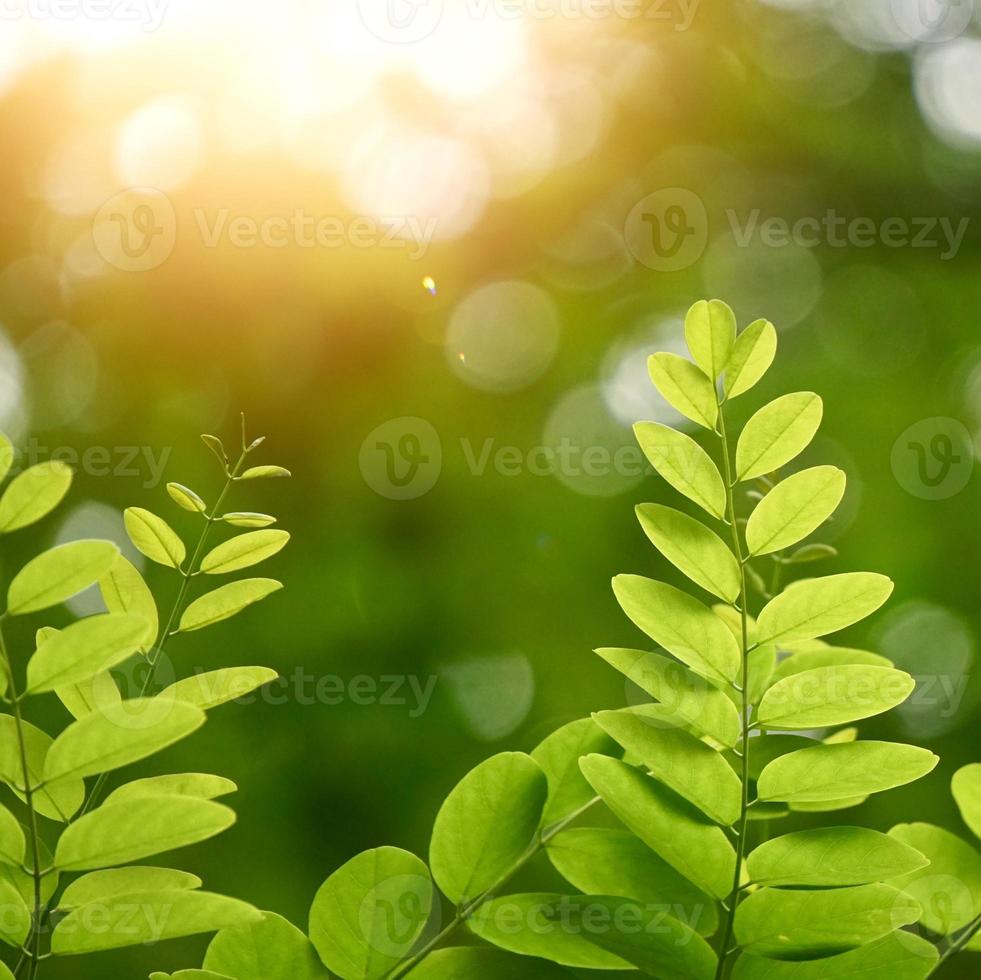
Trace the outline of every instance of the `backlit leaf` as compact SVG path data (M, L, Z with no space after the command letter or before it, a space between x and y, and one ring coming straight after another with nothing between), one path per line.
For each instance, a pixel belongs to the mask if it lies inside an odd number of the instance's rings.
M820 667L798 673L779 681L768 689L759 706L758 721L763 728L800 730L839 725L873 716L889 710L905 701L915 688L915 681L909 674L892 668L856 665Z
M99 580L99 586L102 597L108 611L115 613L127 613L142 617L146 622L146 629L141 648L145 652L149 652L155 644L159 628L158 613L155 601L151 592L139 571L124 556L119 555L111 567Z
M56 739L47 754L44 770L46 786L64 779L75 779L110 771L149 756L184 738L204 723L205 715L200 709L181 701L141 698L107 706L72 723Z
M728 826L735 824L739 818L741 803L741 786L739 778L718 752L685 731L670 727L657 715L658 705L645 708L598 712L594 717L598 725L644 765L660 781L690 802L715 822Z
M858 572L839 574L797 582L766 605L758 617L758 642L766 643L815 638L843 629L865 618L878 609L889 598L894 584L886 576L875 573Z
M184 890L194 890L201 887L203 881L195 875L182 871L156 867L136 866L127 868L109 869L90 872L77 879L67 886L58 903L58 909L66 910L138 892Z
M895 888L885 884L876 883L851 887L822 890L802 890L763 888L748 896L737 909L734 929L737 942L750 953L787 959L829 956L854 949L887 936L895 930L916 921L921 911L918 903Z
M254 907L236 899L201 891L138 892L97 903L94 910L84 905L57 923L52 936L52 952L57 955L73 955L136 945L155 943L165 940L217 931L227 927L258 920L262 915ZM90 926L94 914L98 916L98 929Z
M736 335L736 320L732 309L722 301L715 299L708 301L703 300L694 304L686 314L684 329L686 342L695 362L712 381L718 378L729 361Z
M806 650L783 658L777 665L770 680L775 683L788 677L818 668L848 665L862 665L886 668L893 666L892 662L882 656L866 651L850 648L826 646L816 650Z
M330 980L330 975L318 958L313 946L307 936L285 919L271 912L264 912L262 919L224 929L210 942L204 962L205 967L217 974L233 977L237 980Z
M4 434L0 432L0 481L6 478L10 470L14 460L14 448L8 437Z
M643 452L657 473L679 492L696 503L714 517L721 519L725 513L726 501L725 489L719 469L702 447L687 435L658 422L639 422L634 427L634 433Z
M625 613L642 631L701 676L724 682L731 681L739 674L741 661L739 646L729 629L708 607L675 587L636 575L617 575L613 581L614 592Z
M758 794L761 799L797 803L818 803L881 792L915 781L933 770L939 760L932 752L916 746L876 741L861 741L852 743L826 745L820 744L784 755L771 762L761 773L758 783Z
M204 595L190 603L183 614L180 623L180 629L185 632L203 628L224 620L282 588L282 583L275 580L264 578L251 578L228 583Z
M316 893L310 912L310 938L325 965L343 980L378 980L388 974L411 949L425 926L431 913L434 891L428 868L417 856L398 848L382 847L359 854L332 874Z
M880 882L924 868L929 862L923 854L894 838L870 829L844 826L812 829L789 834L769 840L752 851L747 860L747 869L753 883L769 886L822 887L850 886Z
M131 506L124 511L124 522L127 533L134 546L144 555L157 563L170 567L179 568L186 557L186 550L182 541L175 531L161 518L146 509Z
M9 614L20 615L41 610L65 601L92 585L108 570L119 553L117 546L110 542L98 540L80 540L57 546L39 555L27 563L16 575L10 585L7 598Z
M0 533L9 533L35 523L53 510L65 496L72 482L72 470L61 461L47 461L29 467L12 480L0 499Z
M734 602L740 593L741 579L739 564L732 552L716 534L700 522L674 509L657 504L642 504L635 509L641 525L648 537L661 553L695 583L713 594L729 602Z
M219 545L208 553L201 562L201 570L207 574L224 574L254 565L276 554L286 545L290 537L287 531L267 529L244 533Z
M237 785L230 780L220 776L201 773L183 773L162 775L138 779L125 784L112 791L106 798L105 804L123 802L130 799L175 795L195 797L208 800L217 798L237 791Z
M166 485L166 489L170 497L183 509L195 513L203 513L207 507L205 501L193 490L179 483L171 482Z
M681 720L725 746L734 747L741 735L741 724L739 714L734 704L726 694L676 661L656 653L619 648L600 648L596 653Z
M235 813L227 807L211 801L182 796L139 798L103 806L86 814L66 828L59 841L55 854L55 865L62 871L80 871L111 867L131 862L208 839L228 828L235 822Z
M715 387L702 370L690 361L673 353L658 353L651 356L648 361L649 373L652 381L664 399L683 416L709 429L714 429L718 415L718 405Z
M721 828L707 822L700 813L666 787L623 762L603 756L590 755L580 762L586 778L616 816L635 834L664 860L701 889L716 897L726 897L731 887L735 865L735 852Z
M0 863L9 864L19 867L25 862L26 842L24 833L19 822L7 808L0 804Z
M108 613L86 618L71 624L42 643L30 660L27 669L27 693L36 694L69 685L77 685L129 658L138 648L145 636L146 624L142 617L124 614Z
M496 755L486 760L466 775L449 794L435 820L430 851L430 865L434 879L445 894L455 903L461 904L480 895L494 884L525 852L534 839L547 797L548 785L544 772L531 757L520 753L511 752Z
M57 687L55 693L75 719L79 719L105 706L117 704L122 700L119 690L110 671L103 671L88 679L75 684Z
M774 360L777 347L777 333L772 323L764 319L758 319L745 328L737 337L725 368L724 385L723 389L726 398L734 398L753 387L764 375Z
M823 412L823 403L819 396L811 392L798 392L782 396L764 406L749 419L738 440L736 451L736 472L738 480L745 481L774 472L794 458L806 448L813 438L820 424Z
M283 467L275 465L261 465L246 469L238 478L242 480L265 478L286 478L292 475L290 471Z
M161 691L159 698L172 697L205 710L245 696L277 678L277 671L262 667L232 667L193 675L178 681Z
M220 519L224 522L236 527L253 528L264 528L276 523L276 518L270 515L256 512L232 512L222 515Z
M408 976L412 980L573 980L573 974L554 964L542 959L516 955L490 947L457 946L437 950L430 954L411 970Z
M583 776L579 767L579 759L586 754L620 755L622 750L590 717L568 723L549 735L531 752L531 756L544 772L548 782L548 799L542 815L542 826L547 827L568 816L594 798L595 794Z
M792 475L779 483L760 502L750 516L746 529L746 540L751 555L762 555L783 550L802 540L823 524L838 506L844 494L846 479L844 472L833 466L817 466Z
M960 811L963 820L977 837L981 838L981 764L976 763L962 767L954 775L951 785L952 793Z

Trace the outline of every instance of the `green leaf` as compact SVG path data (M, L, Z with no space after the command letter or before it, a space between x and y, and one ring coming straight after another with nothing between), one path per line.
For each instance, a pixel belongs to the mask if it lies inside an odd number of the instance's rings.
M714 299L709 301L702 300L694 304L686 314L684 329L687 344L695 362L713 383L727 366L735 342L736 320L732 309L722 301Z
M880 882L924 868L930 863L920 852L891 837L873 830L857 827L828 827L795 832L767 841L751 852L747 860L747 869L751 882L766 886L825 887L852 886Z
M685 434L658 422L639 422L634 427L635 436L646 457L658 474L675 489L716 518L723 519L726 505L725 489L719 469L702 447Z
M434 890L427 866L412 853L392 847L382 847L359 854L333 873L316 893L310 912L309 937L325 965L343 980L378 980L387 975L412 948L428 921L432 909Z
M802 546L789 555L782 559L787 564L803 564L838 557L838 550L830 545L819 543L810 543Z
M718 907L713 899L686 879L629 831L587 827L565 830L547 844L547 854L555 869L576 889L586 894L615 894L647 905L669 908L672 914L702 935L714 935L719 923Z
M4 963L0 963L0 980L15 980L14 974L10 970ZM0 901L2 901L2 897L0 897Z
M158 971L154 972L149 975L149 980L232 980L234 979L211 971L194 969L189 969L185 970L180 970L172 974L163 973Z
M846 481L845 472L833 466L817 466L797 473L778 483L760 502L750 516L746 529L746 540L751 555L763 555L783 550L802 540L823 524L838 506L844 494Z
M9 533L37 522L57 507L66 494L71 484L73 476L71 469L59 460L40 463L25 470L13 479L0 499L0 533Z
M766 766L759 778L757 790L760 799L795 803L820 803L885 791L915 781L933 770L940 759L931 752L917 746L875 741L863 741L843 744L817 745L781 756Z
M262 916L254 907L238 900L206 892L181 890L140 892L97 903L95 909L85 906L75 910L57 924L52 934L52 952L56 955L73 955L144 944L154 944L164 940L212 932L232 926L257 920ZM98 929L89 926L94 916L98 917Z
M909 932L897 932L849 952L828 958L795 962L777 960L744 954L739 957L732 974L732 980L832 980L868 980L872 978L887 977L891 980L926 980L936 966L939 955L934 945Z
M738 943L751 953L785 959L802 959L839 954L882 938L899 928L917 921L920 914L920 904L889 885L877 883L852 887L813 891L763 888L749 896L741 903L736 913L734 931Z
M122 699L114 678L109 671L103 671L80 683L58 687L55 693L75 719L79 719L105 706L119 704Z
M170 497L184 510L195 513L204 513L207 508L205 501L194 491L184 485L174 482L166 483L166 489Z
M445 894L458 905L477 897L492 886L523 855L534 839L547 798L548 784L544 772L530 756L513 752L498 754L486 760L466 775L449 794L435 820L430 851L430 865L434 879Z
M281 582L265 578L251 578L228 583L204 595L190 603L183 614L180 623L180 629L185 632L201 629L231 617L250 605L260 601L283 587Z
M687 732L669 726L671 720L658 715L659 706L649 706L645 709L629 709L600 712L594 715L597 724L629 752L644 764L654 777L694 805L714 822L730 827L739 820L741 805L741 783L738 776L719 753Z
M129 658L139 647L141 640L145 637L146 623L142 617L123 614L108 613L89 617L71 624L42 643L29 661L27 669L27 694L37 694L69 685L77 685Z
M146 622L146 629L141 648L144 652L149 652L155 644L159 628L158 610L152 594L138 570L123 556L119 555L111 567L99 580L99 586L102 597L108 611L114 613L128 613L142 617Z
M718 404L715 386L696 365L684 358L672 353L656 353L649 358L648 365L651 380L664 399L683 416L709 429L714 430L718 415Z
M58 843L55 854L55 866L64 871L82 871L116 866L203 841L225 830L235 822L235 813L226 806L211 801L181 796L139 798L102 806L86 814L66 828Z
M138 698L107 706L72 723L56 739L47 754L44 769L44 779L46 786L65 779L76 779L111 771L154 754L187 736L205 722L204 712L185 702L147 698Z
M568 723L549 735L531 752L531 756L544 772L548 782L548 799L542 814L541 825L547 827L565 818L589 802L595 795L580 771L578 759L587 754L620 755L621 749L590 717Z
M736 339L728 361L725 367L724 393L727 398L734 398L753 387L764 375L774 360L777 347L777 333L772 323L764 319L758 319L743 330Z
M203 881L195 875L183 871L155 867L138 866L89 872L68 885L58 903L58 909L67 910L98 902L103 902L137 892L152 892L182 890L195 890L201 887Z
M654 780L623 762L603 756L591 755L580 761L583 771L593 788L623 824L668 863L699 888L716 897L726 897L731 887L736 861L734 849L720 828L709 823L689 804Z
M977 837L981 838L981 764L976 763L962 767L954 775L951 785L952 793L957 804L963 820Z
M52 745L52 739L46 733L25 721L21 727L23 733L31 785L35 788L33 803L38 812L47 818L66 822L81 806L85 796L85 787L82 779L68 780L58 785L38 789L48 753ZM3 714L0 718L0 780L7 783L21 800L25 801L23 769L16 721L11 715Z
M242 534L219 545L208 553L201 562L201 571L207 574L224 574L254 565L278 553L291 538L287 531L267 529L249 532Z
M613 580L613 588L621 607L634 624L660 645L700 675L714 681L731 682L740 672L741 660L739 645L726 625L705 605L675 587L636 575L618 575Z
M741 724L739 714L734 704L726 694L686 668L681 664L660 654L620 648L601 648L595 652L661 704L670 712L703 734L730 748L736 745L741 735Z
M276 518L270 515L256 512L230 512L221 516L220 520L232 526L248 528L262 528L270 526L276 523Z
M26 838L19 822L7 808L0 804L0 863L8 864L19 867L25 863L26 845Z
M0 433L0 481L4 480L8 474L13 463L15 454L13 446L6 434Z
M292 475L290 471L283 467L275 465L261 465L246 469L237 479L244 480L266 478L286 478Z
M636 509L638 518L647 536L663 555L699 586L730 603L735 601L740 594L741 580L739 564L732 552L715 533L698 521L674 509L656 504L641 504Z
M930 864L892 879L891 883L918 901L922 907L921 923L936 935L951 935L968 925L981 911L981 854L971 845L945 829L925 823L909 823L896 825L889 832L891 838L922 853Z
M813 439L822 419L823 405L821 398L812 392L798 392L779 397L759 410L749 419L738 440L736 451L737 480L745 481L769 474L779 469L803 451Z
M628 969L629 963L592 943L579 927L569 922L570 912L587 905L599 919L601 915L608 922L617 905L630 904L621 899L609 900L613 908L606 905L606 899L582 896L565 896L553 893L510 894L484 903L466 922L467 928L478 937L504 950L526 956L540 957L564 966L598 969Z
M209 434L202 434L200 438L205 445L210 449L224 468L229 464L229 458L222 441L219 437Z
M810 670L825 667L853 665L862 665L888 668L894 665L886 658L870 652L852 648L834 647L829 646L818 650L798 652L786 657L778 663L771 678L771 682L775 684L779 681Z
M244 980L330 980L330 976L319 960L313 946L303 933L284 918L271 912L265 912L261 920L224 929L210 942L203 966L217 974Z
M797 673L774 684L765 694L758 708L758 723L764 728L801 730L839 725L866 718L888 711L905 701L916 687L914 679L903 671L877 666L844 665L817 668Z
M514 955L496 948L459 946L436 950L414 967L407 976L413 980L573 980L574 975L554 964L542 959Z
M180 568L186 556L186 550L182 541L175 531L161 518L146 509L131 506L124 511L124 522L127 533L134 546L143 554L153 561L168 567Z
M20 947L25 943L30 932L32 917L27 905L18 891L10 882L0 879L0 907L5 913L0 919L0 940L16 947Z
M843 629L867 617L885 603L894 588L890 578L880 574L858 572L839 574L797 582L766 605L758 617L758 643L766 643L815 638Z
M80 540L55 547L34 558L17 573L8 590L8 614L21 615L47 608L67 600L95 583L110 567L119 553L117 546L108 541L94 540Z
M230 780L220 776L200 773L185 773L183 774L170 774L144 778L132 781L117 788L106 797L106 804L123 802L127 800L143 798L176 795L211 800L237 791L237 785Z
M234 667L220 669L192 676L178 681L161 691L159 698L175 698L204 710L244 697L278 677L277 671L262 667Z

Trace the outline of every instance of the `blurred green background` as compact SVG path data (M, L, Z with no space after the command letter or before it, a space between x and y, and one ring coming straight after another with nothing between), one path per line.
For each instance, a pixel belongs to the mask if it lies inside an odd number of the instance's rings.
M678 500L660 480L635 468L629 422L649 418L679 422L646 381L646 354L680 347L683 310L703 295L727 299L744 325L761 315L777 324L781 350L767 380L737 405L741 420L770 396L805 387L825 397L825 425L801 463L836 462L848 471L847 501L825 537L841 551L833 570L882 570L897 582L893 601L868 624L839 639L880 651L923 679L915 700L862 732L927 745L943 758L931 777L843 815L878 828L925 819L965 833L948 793L950 774L978 756L978 481L971 473L981 429L981 237L981 28L972 3L906 0L526 5L422 4L400 28L377 12L385 5L215 2L172 0L158 23L84 18L9 17L0 26L0 420L40 460L59 450L78 455L78 477L68 506L34 533L5 539L4 580L33 552L64 537L122 535L121 508L145 505L190 534L195 523L168 500L163 483L177 479L213 499L220 475L197 435L209 430L235 441L240 410L268 441L259 456L292 469L293 479L240 486L230 507L276 513L294 540L263 572L284 579L287 590L219 628L176 639L168 653L176 675L232 663L270 664L286 681L257 703L216 709L203 732L154 761L155 771L215 770L238 782L235 829L178 857L213 888L283 913L301 925L320 881L360 850L387 842L425 854L437 805L467 769L496 750L529 749L558 724L631 697L591 648L641 642L611 595L609 577L624 570L675 580L634 523L634 503ZM141 975L198 964L204 940L47 965L51 979ZM145 573L166 609L177 583L155 566ZM41 705L32 719L51 729L67 720L59 704ZM962 957L943 977L974 977L978 965Z

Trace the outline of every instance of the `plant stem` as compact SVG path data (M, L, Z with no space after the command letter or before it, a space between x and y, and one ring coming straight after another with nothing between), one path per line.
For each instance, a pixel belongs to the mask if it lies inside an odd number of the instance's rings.
M739 602L741 618L741 706L741 807L736 845L736 858L733 885L729 896L725 927L720 948L715 980L721 980L726 974L736 910L741 895L740 884L742 866L745 854L748 825L749 794L749 698L747 585L745 565L735 512L734 489L729 443L726 429L723 404L721 397L718 401L719 411L719 434L721 438L725 478L726 504L732 535L733 552L738 562L740 571L740 589Z
M17 733L19 750L24 782L23 791L29 814L32 860L32 873L34 888L34 907L32 911L30 932L27 941L27 959L22 959L18 967L18 974L27 963L29 980L35 980L39 970L40 952L41 918L43 914L41 861L40 856L40 840L37 815L34 805L34 791L31 781L21 705L21 696L16 689L15 679L3 632L0 625L0 655L8 681L8 692L11 700ZM5 612L0 621L7 617Z
M180 569L181 577L180 586L163 630L153 651L147 659L148 670L140 689L138 697L143 697L148 694L167 643L182 612L191 580L197 573L197 567L212 527L220 515L222 505L246 458L248 450L244 449L233 469L226 471L226 481L212 509L206 516L205 524L186 568ZM96 804L108 778L108 774L103 773L98 778L78 816L82 816Z
M541 832L531 846L495 883L466 905L459 909L451 922L417 952L401 960L382 980L397 980L408 973L450 936L506 883L535 857L546 845L579 817L600 801L600 797L596 796L564 818Z
M979 915L960 932L955 940L945 949L929 976L933 975L945 962L964 949L981 928L981 915Z

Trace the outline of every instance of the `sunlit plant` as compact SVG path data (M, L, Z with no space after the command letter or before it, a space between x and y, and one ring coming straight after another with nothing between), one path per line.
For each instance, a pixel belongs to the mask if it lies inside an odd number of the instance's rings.
M191 980L323 980L550 980L630 969L665 980L826 980L849 977L923 980L956 951L976 946L981 902L981 858L972 845L927 824L899 824L888 833L840 823L771 836L789 814L838 812L929 774L939 760L919 746L859 739L854 723L895 708L913 692L914 679L877 654L823 641L877 611L893 590L888 577L866 571L784 581L794 572L837 553L811 537L832 517L845 492L845 473L825 464L782 474L810 443L822 422L822 401L811 391L783 395L754 412L736 437L731 403L754 387L772 365L778 340L773 324L759 319L737 335L735 316L723 302L697 302L686 318L685 333L692 360L661 352L650 359L651 379L670 405L711 434L714 456L688 435L660 423L638 423L637 439L657 474L699 510L699 516L656 502L637 507L641 526L660 554L696 587L688 590L638 575L618 575L612 586L623 611L659 650L604 648L596 653L626 677L631 705L566 724L528 754L507 751L483 762L453 789L436 816L427 864L406 850L384 847L358 855L329 877L314 898L306 933L272 914L218 932L201 969L173 975ZM981 833L981 765L959 771L952 788L967 824ZM569 890L514 891L513 880L544 853Z
M225 480L213 506L182 484L167 484L170 498L197 518L199 529L189 557L182 537L163 519L140 507L125 511L125 526L134 546L149 559L174 571L174 591L162 630L157 601L137 569L107 540L78 540L44 551L11 576L0 621L0 780L11 792L10 806L0 805L0 939L16 950L12 968L0 963L0 977L37 979L48 956L69 956L205 932L258 920L261 914L245 902L199 890L202 880L188 872L133 863L214 836L235 822L233 810L215 800L237 789L232 781L212 774L184 773L131 780L108 791L109 774L153 755L195 732L204 723L206 710L249 693L277 675L263 667L234 667L188 676L160 690L155 676L172 638L224 620L282 587L272 579L244 578L213 588L214 578L249 567L278 552L290 538L269 515L222 510L229 491L242 481L289 475L282 467L245 465L263 440L245 441L244 422L241 454L233 464L216 436L202 437L220 461ZM0 498L0 534L11 535L49 515L69 491L73 471L58 461L31 466L11 480ZM38 624L35 649L24 650L6 638L14 620L34 619L95 584L107 610L58 629ZM72 718L54 738L28 720L34 703L54 696ZM121 667L143 678L135 697L124 698L112 670ZM9 475L15 455L10 441L0 435L0 481ZM248 529L209 549L208 540L217 527Z

